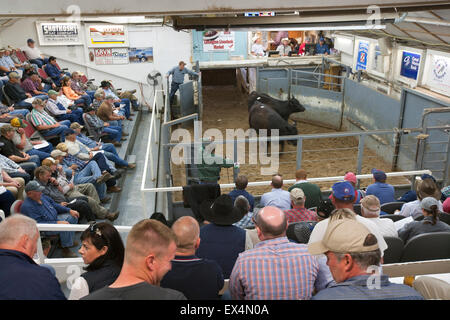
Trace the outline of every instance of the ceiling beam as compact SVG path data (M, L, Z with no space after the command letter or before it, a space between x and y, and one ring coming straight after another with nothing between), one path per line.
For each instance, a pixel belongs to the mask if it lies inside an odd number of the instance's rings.
M415 25L425 31L425 32L433 37L438 40L445 44L449 44L448 43L438 36L420 24L416 22L414 22Z

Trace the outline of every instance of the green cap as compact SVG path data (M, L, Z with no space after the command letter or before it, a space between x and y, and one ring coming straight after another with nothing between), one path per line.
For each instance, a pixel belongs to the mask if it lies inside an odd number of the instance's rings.
M48 93L49 97L51 95L58 95L59 93L54 90L49 90Z

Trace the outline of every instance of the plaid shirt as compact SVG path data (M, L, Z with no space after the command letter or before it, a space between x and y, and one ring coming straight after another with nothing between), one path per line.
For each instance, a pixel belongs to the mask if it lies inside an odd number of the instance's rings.
M252 212L248 212L241 220L233 224L235 226L239 227L243 229L255 226L252 220L253 213Z
M295 208L287 210L284 210L288 223L298 222L303 221L318 221L316 212L307 209L303 207L304 208Z
M63 167L69 167L74 164L75 164L78 166L76 170L74 171L77 173L81 171L87 164L87 162L83 161L76 157L70 154L66 154L68 155L63 159Z
M8 173L12 173L16 172L21 168L18 164L6 157L0 154L0 168L4 170Z
M41 125L52 125L57 123L57 121L46 112L44 111L38 111L38 110L34 108L31 112L31 121L34 126L37 127Z
M315 282L319 271L319 265L316 258L308 253L307 245L291 243L286 237L277 238L263 241L255 245L254 249L248 250L240 254L234 266L229 283L229 289L233 299L246 300L287 300L310 299L313 291Z

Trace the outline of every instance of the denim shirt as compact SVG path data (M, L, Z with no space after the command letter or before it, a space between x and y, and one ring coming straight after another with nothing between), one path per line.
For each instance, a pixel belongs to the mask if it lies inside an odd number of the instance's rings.
M391 283L389 280L387 275L380 275L378 284L375 277L369 279L370 275L365 274L353 277L342 282L332 284L327 288L322 290L312 297L312 300L425 300L417 291L407 285ZM368 287L368 284L373 286L373 288Z
M93 148L97 146L97 143L93 140L89 138L83 134L80 134L76 136L76 139L83 144L90 148Z
M57 215L64 213L70 213L70 208L62 206L57 203L52 199L46 195L42 194L41 199L42 204L41 204L29 198L26 198L21 208L21 212L29 217L33 219L38 223L42 223L57 224Z
M166 74L168 75L172 74L172 82L178 83L180 84L184 82L184 78L185 74L188 74L198 76L198 73L192 71L186 68L186 67L181 70L180 70L178 66L177 66L173 68Z

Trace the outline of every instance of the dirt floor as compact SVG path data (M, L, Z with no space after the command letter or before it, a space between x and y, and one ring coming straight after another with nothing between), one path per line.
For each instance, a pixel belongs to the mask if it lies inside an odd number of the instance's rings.
M358 148L358 140L352 137L330 138L303 140L303 152L302 167L308 171L308 178L335 176L343 175L348 171L356 172ZM249 129L246 96L236 86L210 86L203 88L203 99L204 111L202 127L203 132L210 128L220 129L225 137L225 129L234 129L241 128L245 130ZM261 168L268 168L268 165L260 165L240 164L240 174L246 175L250 181L264 181L272 179L270 174L278 172L283 175L283 179L295 179L296 161L296 146L286 144L279 160L279 168L268 175L261 175ZM372 151L366 148L364 152L362 174L369 174L372 168L376 168L391 172L391 164L384 161ZM334 130L302 122L296 122L299 134L325 133L338 132ZM181 186L185 184L185 170L183 166L173 166L173 178L174 186ZM233 183L233 170L222 168L220 183ZM248 191L253 194L260 195L270 190L270 186L265 187L248 187ZM408 180L404 178L392 178L387 181L392 184L407 184ZM318 183L322 190L329 190L333 182ZM371 179L361 180L361 188L373 183ZM174 199L181 200L181 194L177 194ZM246 151L246 163L248 163L248 145ZM241 152L245 146L241 145L237 152ZM193 129L190 130L193 137Z

